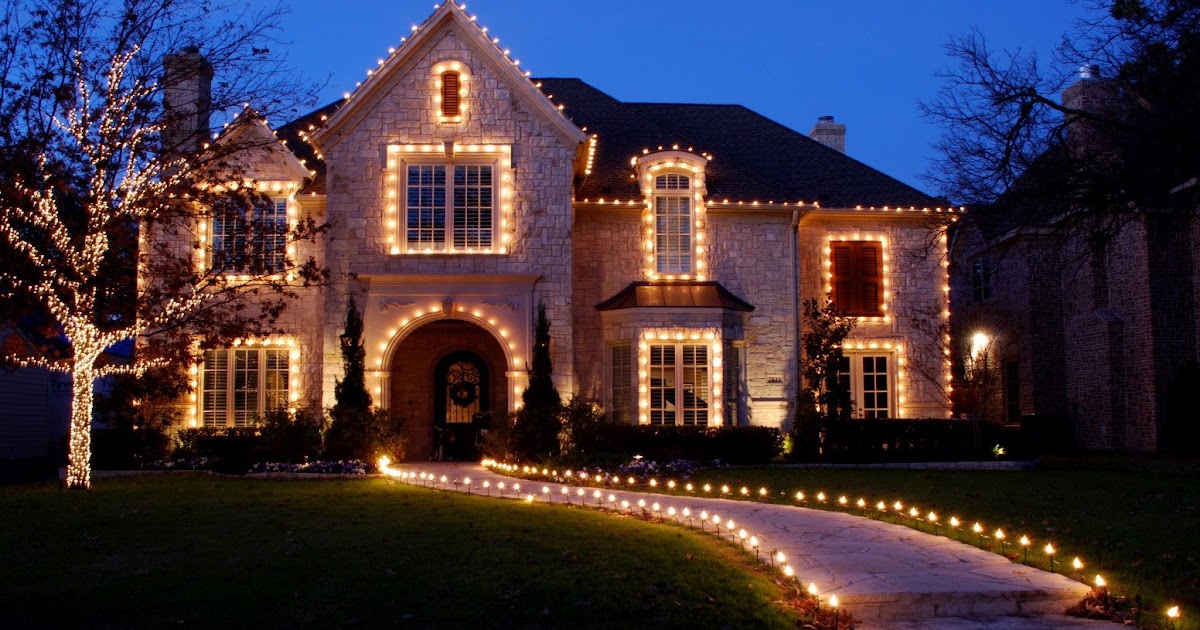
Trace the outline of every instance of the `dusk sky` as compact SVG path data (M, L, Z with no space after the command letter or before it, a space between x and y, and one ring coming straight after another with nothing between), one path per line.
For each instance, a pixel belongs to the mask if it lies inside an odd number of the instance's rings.
M978 26L993 47L1035 50L1048 62L1052 48L1087 7L1071 0L855 0L812 2L807 0L654 2L646 0L470 0L468 8L535 77L578 77L623 101L741 104L805 134L820 115L832 115L847 126L847 154L932 194L918 176L927 169L938 130L921 118L917 101L934 97L940 83L934 74L949 63L943 47L948 37ZM435 10L433 0L294 0L291 14L282 25L292 64L315 80L330 79L321 103L334 101L365 77L365 71Z

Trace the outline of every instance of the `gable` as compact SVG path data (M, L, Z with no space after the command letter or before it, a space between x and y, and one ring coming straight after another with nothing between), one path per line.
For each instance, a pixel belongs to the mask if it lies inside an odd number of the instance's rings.
M585 135L548 100L519 69L515 60L511 60L454 2L444 2L433 15L381 63L344 103L312 137L322 151L327 153L360 126L372 120L371 112L399 98L405 101L403 120L394 121L422 130L422 135L454 137L488 131L469 115L463 124L439 125L435 112L434 70L439 62L461 62L468 76L475 75L466 87L468 108L473 97L482 100L485 87L488 96L508 98L518 108L535 119L564 146L575 148L584 141Z
M215 145L241 147L229 158L230 166L235 172L232 176L261 181L275 181L302 182L314 174L287 146L287 141L278 137L262 117L247 109L214 141Z

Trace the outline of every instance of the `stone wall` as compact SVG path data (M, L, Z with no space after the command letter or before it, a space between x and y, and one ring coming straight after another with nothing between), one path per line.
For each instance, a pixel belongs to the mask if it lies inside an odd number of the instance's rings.
M528 109L492 65L493 59L468 44L457 27L452 24L432 38L374 92L356 96L365 100L333 138L327 138L328 216L331 228L326 240L327 256L334 284L322 309L325 323L323 391L328 405L334 381L340 373L337 350L347 291L367 292L367 286L353 278L445 275L448 298L454 293L454 277L485 277L496 274L528 274L542 277L535 285L535 299L545 300L550 321L556 382L562 391L574 390L572 297L571 186L576 147L563 144L539 113ZM447 142L508 145L512 146L513 188L509 252L505 254L389 254L387 218L386 146L396 144L441 144ZM469 68L467 113L462 124L436 123L432 66L440 61L458 60ZM380 358L380 345L394 336L381 329L368 329L368 366ZM526 339L531 338L533 321L508 321Z

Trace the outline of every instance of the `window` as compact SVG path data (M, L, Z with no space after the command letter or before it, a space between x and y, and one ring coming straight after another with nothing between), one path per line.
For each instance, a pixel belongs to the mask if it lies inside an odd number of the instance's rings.
M689 274L693 271L692 256L692 235L691 180L688 176L680 174L666 174L655 177L655 197L654 195L656 267L658 273L671 274Z
M203 425L213 427L239 427L252 426L265 412L287 408L289 380L289 350L282 348L236 348L206 351L204 355L203 374L201 389L201 413Z
M243 273L254 274L279 272L285 268L288 231L287 213L288 203L287 198L263 198L254 201L237 199L229 199L218 204L213 210L212 227L212 260L214 269L228 273Z
M630 423L632 419L633 373L632 366L633 362L632 349L629 343L610 346L610 401L608 409L610 420L616 423Z
M662 425L707 426L709 410L709 349L708 345L676 344L672 345L651 345L649 367L650 425Z
M442 72L441 79L441 104L443 117L448 118L461 116L460 103L460 74L457 72Z
M874 241L839 241L831 243L832 273L832 286L833 301L842 314L854 316L881 316L883 311L882 298L882 243Z
M495 206L495 165L488 163L464 164L405 164L405 216L404 239L409 250L434 251L488 249L493 246Z
M837 377L844 391L848 389L854 405L854 415L861 418L872 419L883 419L893 417L892 411L891 355L882 355L849 354L841 357L838 363Z
M992 294L990 282L990 267L986 258L978 259L973 262L971 275L973 302L978 303L990 298Z
M723 366L723 383L724 389L722 397L728 424L734 426L741 425L740 411L742 368L742 357L743 345L739 343L730 343L726 345Z

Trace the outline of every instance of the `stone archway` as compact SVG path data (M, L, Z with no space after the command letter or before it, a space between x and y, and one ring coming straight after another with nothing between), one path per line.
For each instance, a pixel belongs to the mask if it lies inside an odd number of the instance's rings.
M406 458L410 460L424 460L436 455L437 436L442 436L443 446L453 439L452 446L443 449L443 456L463 458L473 455L472 444L479 428L478 424L453 415L466 409L472 417L476 411L497 414L507 413L509 389L506 372L506 356L503 349L490 332L468 321L444 319L425 324L404 338L391 354L389 389L389 409L404 419L408 445ZM445 386L447 366L457 357L475 357L479 364L479 375L487 380L471 392ZM451 415L451 433L443 433L447 426L446 419L448 411Z

